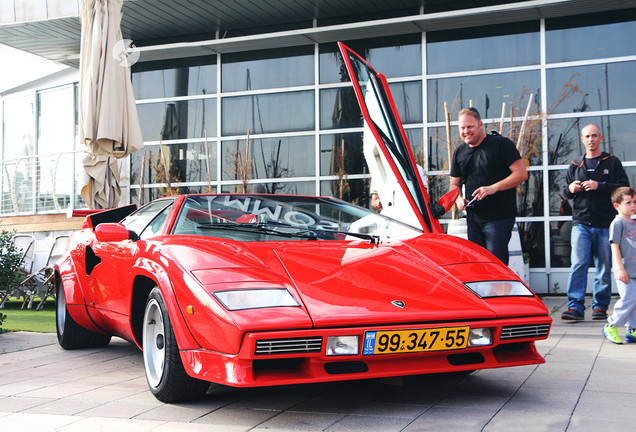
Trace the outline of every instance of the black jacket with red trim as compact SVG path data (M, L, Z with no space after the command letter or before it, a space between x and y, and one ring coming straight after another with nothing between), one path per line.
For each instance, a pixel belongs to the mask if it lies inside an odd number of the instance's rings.
M602 151L601 157L593 173L588 173L585 164L585 156L581 156L574 160L568 169L566 176L566 184L563 189L563 195L567 198L573 200L572 211L572 220L574 225L583 224L595 228L608 228L616 215L616 211L612 205L610 196L613 190L622 186L629 186L629 180L620 160L615 156ZM568 186L575 180L583 182L590 179L598 182L598 190L580 192L575 194L571 193Z

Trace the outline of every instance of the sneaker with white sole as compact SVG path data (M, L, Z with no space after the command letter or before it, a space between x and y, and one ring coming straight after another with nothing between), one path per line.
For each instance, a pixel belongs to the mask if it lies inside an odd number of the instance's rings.
M626 343L636 343L636 329L630 328L626 330Z
M618 334L617 327L615 326L611 326L610 324L606 324L602 330L602 333L607 339L616 344L623 344L622 340Z

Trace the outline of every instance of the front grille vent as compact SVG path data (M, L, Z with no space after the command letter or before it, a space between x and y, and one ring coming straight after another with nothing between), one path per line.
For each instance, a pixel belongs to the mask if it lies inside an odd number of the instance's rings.
M548 335L550 324L538 324L536 325L525 325L511 326L503 327L500 339L503 340L530 338L544 337Z
M255 354L260 355L298 354L311 353L321 353L322 341L321 336L316 338L299 338L291 339L269 340L261 340L256 342Z

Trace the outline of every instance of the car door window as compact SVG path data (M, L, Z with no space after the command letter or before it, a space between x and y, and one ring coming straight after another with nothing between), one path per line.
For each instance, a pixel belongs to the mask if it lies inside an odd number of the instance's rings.
M153 202L143 207L123 220L122 223L130 230L138 234L142 238L148 238L160 232L167 219L167 217L174 201L172 198L167 200L161 200Z

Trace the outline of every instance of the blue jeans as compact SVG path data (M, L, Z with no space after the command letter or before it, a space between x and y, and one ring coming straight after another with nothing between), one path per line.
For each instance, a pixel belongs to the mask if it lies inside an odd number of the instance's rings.
M599 309L607 311L611 295L611 251L608 228L591 228L585 225L577 224L572 227L571 236L571 271L568 282L568 308L583 314L585 309L585 297L587 285L588 271L593 256L596 269L596 275L594 280L592 309Z
M516 218L510 218L489 222L467 222L467 235L469 240L485 248L494 255L506 265L508 265L509 259L509 252L508 247Z

